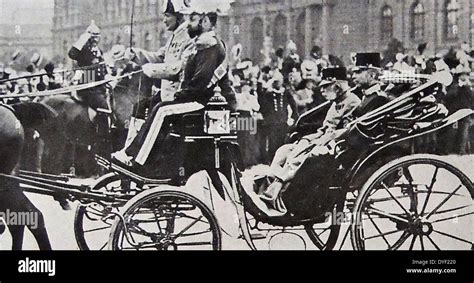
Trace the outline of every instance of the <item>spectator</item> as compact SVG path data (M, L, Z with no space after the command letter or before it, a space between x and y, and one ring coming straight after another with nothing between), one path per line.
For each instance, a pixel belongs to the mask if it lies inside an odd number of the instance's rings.
M297 111L296 104L293 97L290 93L285 91L283 75L279 72L275 72L272 78L269 82L269 87L259 99L260 104L266 130L265 133L265 138L267 146L265 153L265 161L270 162L277 149L284 144L289 125L292 125L297 118Z

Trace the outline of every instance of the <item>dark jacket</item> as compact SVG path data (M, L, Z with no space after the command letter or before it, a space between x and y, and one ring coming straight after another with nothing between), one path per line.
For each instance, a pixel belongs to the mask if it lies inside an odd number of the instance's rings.
M224 45L220 42L214 34L208 33L203 39L200 35L196 40L195 52L192 53L187 60L184 70L184 76L180 90L176 95L176 101L183 102L197 102L205 105L214 94L214 88L208 88L215 71L225 60L226 53ZM230 80L226 74L218 83L223 95L231 106L235 108L235 94L232 89Z
M263 116L265 124L269 125L274 124L286 124L289 118L288 105L292 109L292 113L291 118L296 120L298 116L297 107L294 98L291 94L292 93L284 89L280 90L276 90L272 89L267 90L263 95L259 96L259 103L261 106L261 112Z
M447 93L445 99L444 98L445 104L451 114L461 109L469 108L474 109L474 93L470 86L461 86L456 82L447 89Z
M71 59L77 61L78 67L84 67L92 73L84 74L84 83L88 83L96 81L100 81L105 79L106 71L105 64L98 65L98 64L104 62L103 53L99 48L95 49L88 43L80 50L75 47L73 47L69 50L68 54ZM89 69L86 67L92 66L90 65L97 65L93 68Z

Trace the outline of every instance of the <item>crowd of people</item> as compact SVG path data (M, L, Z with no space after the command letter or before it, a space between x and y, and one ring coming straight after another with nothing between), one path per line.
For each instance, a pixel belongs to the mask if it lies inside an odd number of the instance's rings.
M241 145L245 145L244 158L247 166L270 162L275 154L276 150L285 143L287 134L301 115L326 101L321 92L322 70L333 67L345 67L347 71L347 79L352 90L361 100L364 95L363 88L376 86L389 97L393 98L419 85L426 76L443 69L449 70L454 78L454 82L442 91L442 95L438 98L448 109L451 114L462 108L474 108L474 96L472 89L471 65L473 61L473 52L467 44L463 44L460 48L448 50L432 56L425 55L427 44L421 44L413 56L400 52L396 53L393 59L383 58L382 54L372 53L376 58L372 63L376 65L369 76L371 81L360 82L356 62L357 53L353 54L352 64L347 66L335 55L323 55L320 47L314 45L308 58L302 58L298 53L294 42L290 40L286 48L271 49L264 45L261 62L254 62L248 58L240 59L242 45L237 45L231 50L234 61L232 72L232 81L237 93L237 110L245 117L251 117L257 121L258 129L254 135L244 132L240 133ZM471 126L468 121L455 126L451 135L457 140L448 147L440 149L445 154L456 153L465 154L470 153ZM437 144L429 145L436 150ZM272 41L268 37L265 42Z
M400 49L390 57L377 54L374 62L376 70L370 74L372 85L363 86L357 82L356 53L353 54L352 63L346 66L340 58L331 54L325 55L319 46L314 46L306 59L300 55L294 42L290 40L286 47L273 48L271 38L266 36L261 51L261 59L257 61L242 57L242 45L238 44L229 50L230 64L229 78L236 94L236 109L241 117L252 121L246 125L255 125L256 129L242 129L238 131L240 144L243 149L245 165L249 166L265 163L270 163L278 148L285 144L289 130L294 126L300 116L309 110L319 106L328 100L321 93L321 84L323 70L334 67L345 67L349 84L353 92L362 100L364 93L361 88L377 85L389 97L395 97L420 83L417 75L428 75L442 68L449 69L454 77L454 82L444 90L438 99L443 102L451 113L466 107L474 108L471 69L474 53L468 44L430 56L426 55L427 44L420 44L414 54L406 54ZM0 95L15 95L56 89L78 84L83 76L79 71L105 64L104 61L79 64L77 69L66 70L63 64L56 65L52 62L44 62L43 57L40 53L34 53L26 67L20 68L20 58L25 55L18 51L12 54L9 64L0 63ZM458 123L451 134L458 141L445 148L445 153L471 153L471 122ZM153 54L134 49L143 64L153 62L149 57ZM19 98L11 97L2 102L10 103L29 98ZM166 79L161 92L166 92ZM173 93L177 85L173 83L172 87ZM187 31L186 25L180 30Z

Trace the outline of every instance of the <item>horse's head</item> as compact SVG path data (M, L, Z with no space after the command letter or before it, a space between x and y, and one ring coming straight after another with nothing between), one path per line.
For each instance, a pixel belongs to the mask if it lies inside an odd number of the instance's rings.
M125 46L123 45L114 45L111 49L111 50L105 53L104 56L104 60L107 66L111 72L110 73L114 75L121 75L127 68L127 67L133 63L126 55L127 51Z
M126 124L132 115L133 110L133 106L147 98L151 97L154 81L141 73L136 73L129 76L126 76L120 79L114 90L114 111L118 119L122 124ZM121 76L132 73L141 69L139 65L129 59L127 48L122 45L114 45L110 51L106 53L104 57L111 74L115 76Z

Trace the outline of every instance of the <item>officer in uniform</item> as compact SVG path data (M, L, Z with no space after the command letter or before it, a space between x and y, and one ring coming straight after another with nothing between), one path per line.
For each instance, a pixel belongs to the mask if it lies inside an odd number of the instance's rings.
M182 73L185 59L192 49L193 45L187 29L188 23L181 12L185 7L185 0L165 0L163 6L164 22L167 29L173 33L163 49L157 52L151 52L140 49L133 49L131 55L136 64L143 65L144 73L151 78L161 80L161 102L174 101L174 96L178 88Z
M73 45L68 54L71 59L77 61L77 66L85 69L77 72L82 72L81 77L81 83L91 83L104 80L106 76L106 67L104 63L103 53L98 45L101 37L101 32L93 20L87 29ZM108 105L106 97L106 87L103 83L102 85L87 89L78 91L78 96L92 108L97 111L101 109L108 110Z
M175 95L174 101L168 102L163 102L155 106L144 125L130 146L125 149L114 154L112 156L115 161L129 167L144 166L148 159L152 150L157 142L160 147L159 143L162 138L162 126L166 124L173 116L177 116L201 110L204 106L214 94L214 88L218 85L223 91L224 97L231 87L228 77L228 68L225 48L223 44L217 37L215 31L215 27L217 23L217 13L213 12L193 6L182 11L191 15L188 27L189 36L193 39L193 48L186 60L182 80L178 91ZM235 104L235 95L233 100Z
M382 90L381 85L378 79L381 74L381 58L380 53L357 53L355 60L355 66L352 72L352 77L354 82L361 91L363 95L361 105L355 110L353 114L355 117L359 117L386 104L389 100L385 92Z
M307 158L318 155L330 154L331 150L328 144L339 137L345 131L344 128L351 122L352 113L360 104L360 99L352 92L347 80L346 68L328 68L323 70L322 75L322 80L319 86L321 87L323 96L332 103L321 128L315 133L304 137L295 143L282 146L276 153L271 166L271 175L276 179L260 197L270 208L277 210L285 214L285 209L279 197L284 185L292 180Z
M144 72L148 77L161 80L161 86L160 97L152 99L155 101L168 102L174 100L174 95L177 92L183 69L185 57L189 54L193 46L192 41L188 33L188 22L184 20L184 15L180 12L184 7L184 0L165 0L163 6L164 22L168 31L172 31L172 35L163 49L165 51L152 52L137 48L127 50L126 57L134 61L137 65L142 66ZM145 121L136 117L132 117L127 138L126 147L130 145L131 141L133 140Z
M291 92L285 90L283 76L279 71L275 71L272 78L268 83L268 87L258 99L261 106L261 112L263 116L264 130L264 136L265 144L268 145L264 153L265 162L269 162L278 148L284 144L286 135L287 135L289 126L297 119L298 115L297 105ZM292 111L291 116L288 107Z

